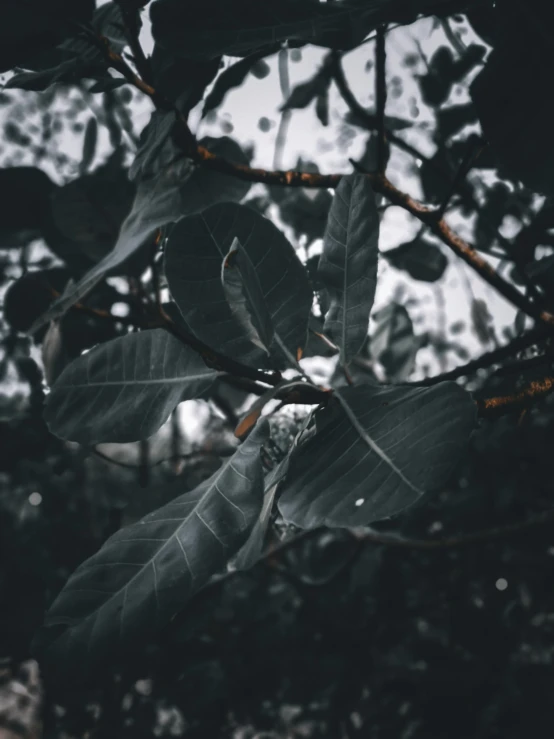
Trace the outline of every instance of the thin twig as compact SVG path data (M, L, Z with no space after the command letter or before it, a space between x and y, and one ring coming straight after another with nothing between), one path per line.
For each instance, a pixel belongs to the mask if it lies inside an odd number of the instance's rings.
M489 352L471 361L448 372L447 372L412 383L415 385L422 386L429 386L437 384L444 381L454 380L458 378L471 375L480 369L486 368L498 363L546 339L548 335L544 329L540 328L531 331L515 339L507 345Z
M377 30L375 58L376 62L375 84L376 96L377 128L377 172L384 175L386 169L387 159L387 137L385 123L385 114L387 94L386 77L386 47L385 43L386 25L381 25Z
M288 131L292 115L292 109L283 109L281 113L275 144L273 163L273 169L279 169L281 165L285 145ZM280 50L278 56L278 63L279 79L283 102L284 103L290 98L290 83L288 62L289 58L288 48L285 47Z
M438 210L437 217L442 219L453 197L464 180L477 156L483 147L482 143L475 139L471 138L467 147L465 154L452 182L446 196Z

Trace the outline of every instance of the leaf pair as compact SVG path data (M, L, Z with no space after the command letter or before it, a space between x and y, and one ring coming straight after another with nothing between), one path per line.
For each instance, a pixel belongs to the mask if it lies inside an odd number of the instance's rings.
M173 229L165 249L165 270L170 292L191 331L205 343L227 356L257 367L285 367L294 365L307 340L308 319L312 303L312 293L305 270L288 240L271 222L247 206L224 203L182 220Z

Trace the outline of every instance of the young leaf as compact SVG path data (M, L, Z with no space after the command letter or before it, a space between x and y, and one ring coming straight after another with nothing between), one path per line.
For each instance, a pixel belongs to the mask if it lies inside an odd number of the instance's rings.
M269 347L272 343L274 332L272 319L254 265L241 245L239 239L235 238L228 253L223 260L221 271L221 279L227 301L235 317L253 343L269 355Z
M475 406L469 394L454 383L442 383L430 388L361 386L345 388L334 392L339 397L316 415L317 433L304 443L293 456L278 507L285 520L303 528L311 528L323 525L342 527L364 525L394 515L418 500L422 494L438 488L446 482L460 459L475 421Z
M215 573L219 571L246 540L260 513L263 499L263 472L259 450L268 437L268 423L262 423L215 474L191 492L186 493L132 525L122 529L108 539L101 549L74 572L48 613L44 625L35 642L43 666L61 681L77 680L112 664L114 658L134 643L147 639L166 624Z
M368 333L369 317L375 295L377 272L379 225L379 215L376 207L374 194L368 179L361 174L343 176L335 193L324 237L324 245L317 275L329 297L329 309L325 317L324 332L341 349L340 360L346 365L360 349Z
M208 390L217 375L216 371L207 367L198 355L161 328L126 335L105 343L78 358L64 370L54 385L46 403L45 418L52 433L62 438L90 445L105 442L127 442L148 438L164 423L177 404L184 400L196 398Z
M234 239L237 238L257 277L256 300L266 305L262 312L270 314L274 337L270 350L273 358L282 365L294 364L298 349L306 343L308 318L312 302L312 294L306 273L292 246L278 229L269 221L249 207L224 202L197 215L182 219L173 229L165 249L165 271L170 291L185 320L195 335L206 343L233 358L260 366L267 366L267 354L252 343L250 335L236 318L226 298L221 279L221 263L228 253ZM286 352L288 356L285 362L282 355Z

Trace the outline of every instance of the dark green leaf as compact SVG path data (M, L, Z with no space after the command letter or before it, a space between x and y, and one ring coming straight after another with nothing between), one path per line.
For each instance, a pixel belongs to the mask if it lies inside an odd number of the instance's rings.
M250 208L223 202L198 215L183 219L173 228L165 249L165 271L171 293L191 330L210 346L233 358L260 366L266 366L268 356L251 342L247 333L236 319L226 299L221 280L221 262L228 252L234 239L238 239L255 269L263 297L272 320L274 329L274 341L270 348L272 356L281 364L290 365L295 362L298 349L303 348L306 340L308 318L312 302L312 294L305 271L290 243L272 223Z
M359 386L334 391L340 397L316 413L317 433L305 442L293 456L279 502L279 508L285 520L303 528L312 528L320 526L360 526L394 515L416 502L423 494L444 485L460 460L476 420L475 406L469 394L454 383L442 383L430 388Z
M106 92L111 91L128 84L126 79L122 77L114 77L108 76L93 84L89 89L89 92L94 93Z
M83 355L69 365L56 382L47 400L45 418L52 432L62 438L90 445L103 442L127 442L147 438L157 431L179 402L198 397L208 390L217 375L216 371L207 367L198 355L161 328L127 335L103 344Z
M193 491L186 493L132 525L115 533L93 557L83 563L73 574L47 614L44 626L35 641L43 665L59 680L82 681L83 676L111 665L115 657L135 645L148 639L168 622L214 574L223 569L227 562L246 540L261 510L263 495L263 473L259 451L268 436L267 422L258 426L232 457L225 461L218 471Z
M427 282L434 282L442 277L448 264L448 260L438 245L419 237L411 241L400 245L400 246L382 253L382 255L391 265L397 269L406 271L412 278Z
M377 272L379 225L379 217L372 188L367 177L357 174L343 177L335 192L324 237L324 245L317 275L329 296L329 309L325 317L324 333L341 349L341 362L347 364L360 349L368 333L369 317L375 295Z
M249 338L251 342L264 351L269 354L269 348L273 342L274 329L271 315L269 311L255 267L237 238L235 238L228 253L222 263L221 278L225 296L233 314Z

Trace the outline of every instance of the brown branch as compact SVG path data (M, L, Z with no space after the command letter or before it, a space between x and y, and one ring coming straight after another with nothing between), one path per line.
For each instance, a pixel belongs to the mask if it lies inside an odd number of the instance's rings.
M377 29L375 57L376 61L375 87L376 93L377 127L377 169L378 173L384 175L387 162L387 134L385 124L385 112L387 95L386 76L386 47L385 42L386 26L382 25Z
M424 205L398 189L384 175L364 173L370 178L375 191L386 196L390 202L403 208L427 225L434 234L510 302L531 317L550 326L554 326L554 315L539 308L515 287L501 277L487 261L468 243L452 230L445 220L437 216L437 211ZM233 176L246 181L263 183L267 185L283 185L295 187L303 187L332 188L336 187L341 178L340 174L325 175L292 171L272 171L261 169L253 169L246 165L233 163L216 155L204 147L198 145L184 116L177 111L180 126L181 136L178 142L186 153L196 162L205 166L209 169ZM138 78L120 55L111 50L107 40L103 39L99 42L104 46L109 62L130 81L154 100L167 105L167 101L159 96L152 87Z
M533 381L520 390L508 395L487 398L477 401L478 410L481 415L488 415L495 416L498 414L524 409L534 402L541 400L554 391L554 376L547 376L539 380Z

